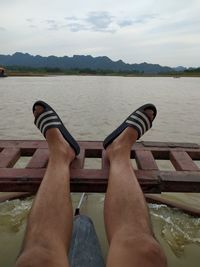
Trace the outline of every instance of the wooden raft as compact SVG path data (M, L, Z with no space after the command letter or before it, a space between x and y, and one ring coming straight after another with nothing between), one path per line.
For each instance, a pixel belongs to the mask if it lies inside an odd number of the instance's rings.
M133 147L131 154L131 158L136 160L137 166L136 175L142 188L145 193L178 192L200 192L200 168L196 165L194 161L200 161L200 146L197 144L175 143L147 142L138 142ZM5 141L0 141L0 192L36 192L44 174L48 161L48 150L46 141ZM98 141L79 141L81 149L80 155L74 160L71 166L71 192L106 192L109 164L102 146L102 142ZM88 169L84 168L84 163L86 158L99 158L101 161L101 167L98 169ZM171 162L175 169L166 171L158 169L157 160L167 160ZM25 168L15 168L15 164L21 157L31 157Z

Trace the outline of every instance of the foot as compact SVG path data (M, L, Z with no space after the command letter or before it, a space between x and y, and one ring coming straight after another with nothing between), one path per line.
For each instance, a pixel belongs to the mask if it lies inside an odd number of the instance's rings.
M129 158L130 158L130 152L133 145L136 141L138 137L138 134L136 130L132 127L128 127L106 148L106 153L109 159L110 160L111 160L119 156L121 157L123 155ZM153 111L149 109L146 109L145 112L151 121L153 121L154 115Z
M70 163L75 157L75 151L63 137L63 136L59 130L60 129L54 128L50 128L52 129L48 129L46 133L46 141L47 141L50 153L50 157L55 155L61 159L64 159L65 161ZM38 116L40 114L44 111L44 108L41 106L37 105L36 107L35 105L34 116L34 117Z

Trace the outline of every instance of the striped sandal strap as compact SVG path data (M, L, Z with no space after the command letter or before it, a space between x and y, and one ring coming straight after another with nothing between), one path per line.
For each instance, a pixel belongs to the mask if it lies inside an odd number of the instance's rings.
M152 122L148 116L143 112L139 110L137 110L128 117L125 122L127 125L128 126L133 127L138 133L138 139L146 132L152 127Z
M45 111L41 113L38 117L36 117L34 122L37 127L41 132L45 137L46 131L50 128L58 128L59 125L62 125L62 123L60 119L54 111L52 110L45 109Z

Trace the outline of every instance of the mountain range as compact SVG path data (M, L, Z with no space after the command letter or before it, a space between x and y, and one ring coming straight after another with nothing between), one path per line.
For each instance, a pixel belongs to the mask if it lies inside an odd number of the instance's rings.
M130 64L126 63L121 60L113 61L109 58L105 56L95 57L90 56L92 55L75 55L71 57L65 56L61 57L53 56L44 57L39 55L34 56L27 53L16 52L12 55L0 55L0 65L5 67L9 67L13 66L18 67L43 68L58 68L62 70L79 69L103 70L118 71L138 72L145 73L150 73L154 74L159 73L164 73L178 71L183 71L187 68L180 66L176 68L172 68L167 66L162 66L158 64L150 64L145 62L138 64Z

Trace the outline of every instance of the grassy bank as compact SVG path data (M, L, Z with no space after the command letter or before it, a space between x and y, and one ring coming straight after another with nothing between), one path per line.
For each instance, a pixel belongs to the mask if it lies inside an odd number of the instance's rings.
M39 68L41 69L22 67L10 67L5 69L8 76L28 76L32 77L37 76L41 77L48 76L57 75L55 76L62 75L85 75L106 76L113 76L134 77L172 77L176 78L183 77L200 77L200 67L199 69L191 70L186 70L183 72L158 73L150 73L146 73L135 71L120 71L102 70L82 69L78 69L62 70L58 68Z

